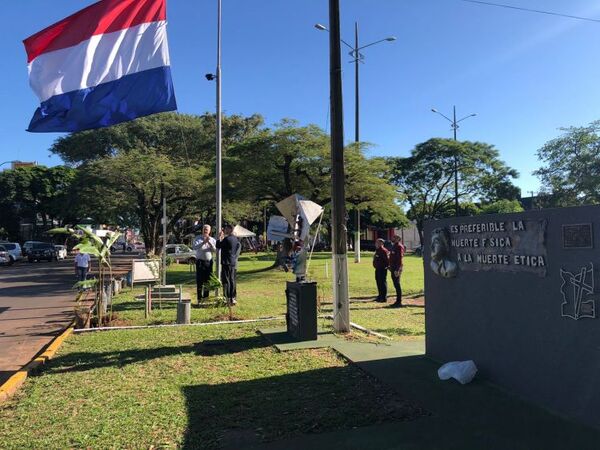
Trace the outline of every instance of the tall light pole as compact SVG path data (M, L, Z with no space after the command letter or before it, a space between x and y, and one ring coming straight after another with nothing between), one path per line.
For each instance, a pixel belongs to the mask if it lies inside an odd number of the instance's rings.
M355 66L355 142L357 146L360 141L360 123L359 119L360 115L359 76L359 63L364 63L364 56L359 51L363 49L383 42L393 42L398 38L391 36L370 43L362 46L359 45L358 22L355 22L355 44L352 46L342 39L339 40L351 50L349 53L353 59L353 62ZM356 211L355 249L355 262L360 263L360 210L357 206ZM315 28L321 31L329 31L323 24L315 24Z
M478 114L473 113L462 118L458 120L456 118L456 108L457 107L453 106L453 118L451 119L434 108L431 109L431 111L443 117L451 123L451 128L453 129L453 133L454 141L457 141L457 130L459 127L459 123L471 117L474 117ZM455 216L459 216L458 179L458 154L454 154L454 189L455 211Z

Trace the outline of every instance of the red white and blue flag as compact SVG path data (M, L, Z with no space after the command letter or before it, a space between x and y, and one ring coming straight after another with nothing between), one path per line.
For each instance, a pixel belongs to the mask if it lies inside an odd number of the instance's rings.
M27 55L30 85L41 102L30 123L28 132L72 132L109 126L158 112L176 110L176 103L172 82L166 28L166 0L101 0L24 40Z

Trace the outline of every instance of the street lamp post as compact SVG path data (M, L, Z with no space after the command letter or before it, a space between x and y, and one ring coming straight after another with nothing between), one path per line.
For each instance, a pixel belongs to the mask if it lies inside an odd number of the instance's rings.
M7 161L0 163L0 168L3 165L11 163L14 163L18 161L14 160L9 160L11 161Z
M478 114L473 113L462 118L458 120L456 118L456 108L457 107L453 106L453 118L451 119L434 108L431 109L431 111L443 117L451 123L451 127L453 130L453 135L454 141L457 141L457 130L459 127L459 123L471 117L474 117ZM458 154L455 154L454 159L454 189L455 211L455 216L459 215L458 185Z
M349 48L352 50L348 53L352 56L355 67L355 142L357 146L360 141L359 110L360 112L359 79L359 63L364 63L364 57L359 51L363 49L383 42L393 42L398 38L391 36L370 43L362 46L359 45L358 22L355 22L355 42L354 47L342 39L339 40ZM355 262L360 263L360 210L357 206L356 211L355 251ZM315 28L321 31L329 31L323 24L315 24Z

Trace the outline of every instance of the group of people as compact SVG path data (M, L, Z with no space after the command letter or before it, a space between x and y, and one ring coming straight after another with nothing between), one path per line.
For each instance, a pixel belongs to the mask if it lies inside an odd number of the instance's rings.
M378 291L378 295L375 301L383 303L387 301L387 275L389 270L396 293L396 301L390 307L402 307L402 290L400 280L403 269L403 259L405 248L399 236L392 236L392 246L389 251L385 246L385 241L382 239L377 239L376 244L376 250L373 259L373 266L375 269L375 277Z
M237 304L236 297L236 274L238 258L241 251L241 244L237 237L233 236L233 227L227 223L219 233L219 241L210 236L211 230L211 226L206 224L202 226L202 232L194 238L192 247L196 254L196 278L198 303L200 304L201 300L209 296L209 281L213 272L213 261L217 251L220 251L221 261L221 281L223 288L223 294L228 304L233 305Z
M236 275L238 259L241 251L241 244L237 237L233 235L233 227L227 223L220 232L218 241L210 236L211 226L206 224L201 227L201 233L195 237L192 247L196 254L196 278L198 303L209 296L210 279L213 272L213 261L217 251L221 251L221 281L223 289L223 294L228 304L233 305L237 304ZM390 306L395 307L402 307L402 290L400 281L403 268L403 259L405 248L398 236L393 236L391 250L386 249L384 239L377 239L373 262L378 293L376 302L387 302L387 275L389 270L396 293L396 301ZM77 276L80 281L85 280L89 269L90 257L84 253L78 253L75 258L75 268Z

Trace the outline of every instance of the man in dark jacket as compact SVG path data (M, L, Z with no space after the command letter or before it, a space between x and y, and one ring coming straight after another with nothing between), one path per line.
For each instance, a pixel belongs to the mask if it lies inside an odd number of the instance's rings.
M236 305L236 271L238 258L241 251L241 245L238 239L232 233L234 228L228 224L224 226L219 235L219 239L216 243L216 248L220 250L221 260L221 281L223 285L223 289L224 295L230 305Z
M391 307L402 307L402 291L400 281L401 274L403 269L403 257L405 249L402 244L399 236L393 236L392 241L393 245L390 251L389 264L389 268L396 293L396 302Z
M376 249L373 260L373 266L375 269L375 277L378 291L378 295L375 301L380 302L387 302L387 272L389 265L389 251L384 246L384 239L376 239Z

